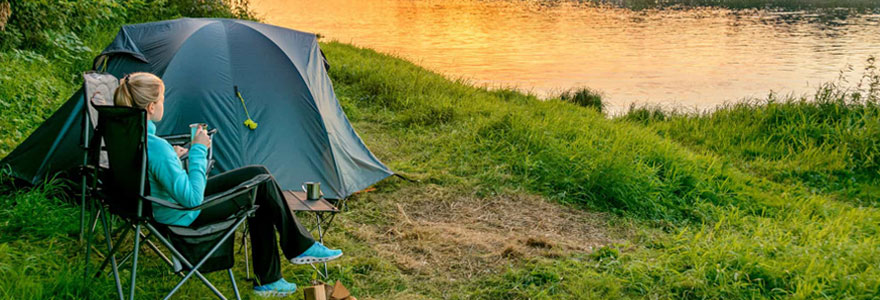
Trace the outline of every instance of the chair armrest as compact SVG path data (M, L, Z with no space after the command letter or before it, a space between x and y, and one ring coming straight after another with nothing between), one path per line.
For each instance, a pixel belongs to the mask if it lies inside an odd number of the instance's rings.
M192 138L191 134L186 133L184 134L179 134L160 136L159 137L168 141L171 145L176 146L182 146L190 142ZM212 136L218 132L216 128L208 131L208 136Z
M175 203L158 198L150 196L141 196L142 199L147 201L150 202L155 203L161 206L178 210L183 210L185 211L192 210L194 209L187 208Z
M260 174L232 188L222 192L214 194L209 197L205 199L205 202L212 202L216 201L230 198L238 195L245 191L249 190L255 187L255 186L268 180L272 177L266 174Z
M194 207L188 208L172 202L157 198L149 196L143 196L142 198L147 201L158 204L158 205L176 210L183 211L195 211L205 209L213 206L224 201L209 200L211 201L205 201L200 205Z
M266 174L260 174L232 188L221 193L214 194L209 197L204 199L203 203L194 207L188 208L172 202L150 196L142 196L142 199L169 208L182 211L192 211L205 209L221 203L225 200L232 198L248 191L254 188L259 184L272 178Z
M191 139L191 134L187 133L183 134L165 135L159 137L167 140L182 139Z

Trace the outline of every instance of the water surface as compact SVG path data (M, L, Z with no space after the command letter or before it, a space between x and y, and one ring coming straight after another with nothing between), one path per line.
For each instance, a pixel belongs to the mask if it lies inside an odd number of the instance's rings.
M869 55L880 56L880 15L872 13L854 13L842 10L804 11L737 10L722 8L656 9L637 10L564 1L547 2L454 0L450 1L359 0L355 1L251 0L251 6L266 22L299 30L318 33L330 39L362 46L397 55L449 76L466 78L475 84L493 87L515 87L548 98L567 88L586 86L603 91L611 112L621 112L631 103L649 103L696 109L707 109L727 101L766 96L769 92L802 94L813 91L818 84L837 79L841 70L851 67L862 68ZM858 81L859 70L843 75L850 81Z

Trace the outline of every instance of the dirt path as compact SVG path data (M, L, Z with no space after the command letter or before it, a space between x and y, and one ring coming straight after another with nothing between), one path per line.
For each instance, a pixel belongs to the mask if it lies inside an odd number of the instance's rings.
M618 228L613 228L607 223L608 215L569 208L548 201L538 196L517 194L481 198L453 193L451 189L434 186L406 187L392 195L410 195L405 199L386 198L377 203L389 225L361 224L354 233L357 237L366 241L383 257L393 262L404 272L454 281L493 273L515 261L541 256L553 258L578 253L588 253L598 247L619 241L627 234ZM371 199L384 197L367 197Z

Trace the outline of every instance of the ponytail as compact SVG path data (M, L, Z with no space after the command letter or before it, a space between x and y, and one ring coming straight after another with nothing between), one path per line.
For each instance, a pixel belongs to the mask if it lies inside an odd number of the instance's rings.
M141 72L129 74L122 78L119 85L114 94L114 105L119 106L144 108L150 103L158 101L160 97L161 87L163 84L161 79L151 73Z

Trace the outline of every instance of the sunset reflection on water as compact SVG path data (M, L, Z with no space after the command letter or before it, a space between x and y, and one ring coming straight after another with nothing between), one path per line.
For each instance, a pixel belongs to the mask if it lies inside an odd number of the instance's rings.
M265 22L325 36L325 40L337 40L401 56L423 66L450 76L467 78L476 85L515 87L547 98L566 88L586 86L603 91L612 111L619 112L631 103L654 103L692 108L710 108L725 101L765 95L772 90L781 93L809 93L820 83L837 79L839 71L849 66L862 67L869 54L880 55L880 16L871 14L834 16L830 17L808 13L779 13L760 11L734 11L725 9L653 10L642 11L592 6L562 1L547 3L523 1L411 1L379 0L348 1L338 0L315 1L252 0L251 5ZM861 72L855 71L847 75L853 82Z

